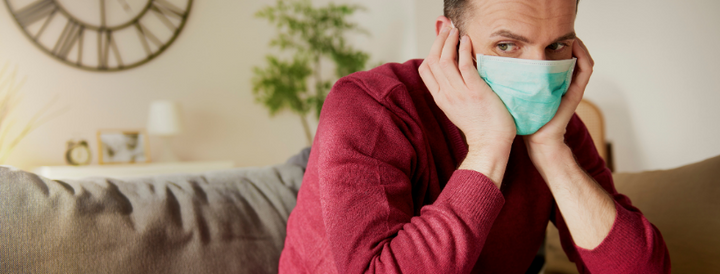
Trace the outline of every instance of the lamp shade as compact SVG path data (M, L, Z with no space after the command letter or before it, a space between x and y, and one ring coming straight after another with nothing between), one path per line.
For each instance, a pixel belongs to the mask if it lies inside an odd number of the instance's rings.
M163 100L161 101L153 101L150 106L147 128L149 134L159 136L173 136L179 134L182 130L182 125L181 121L180 108L177 103L172 101Z

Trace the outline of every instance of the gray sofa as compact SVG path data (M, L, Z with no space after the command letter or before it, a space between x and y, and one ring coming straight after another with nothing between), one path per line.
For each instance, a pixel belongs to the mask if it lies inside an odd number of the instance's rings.
M0 273L276 273L278 260L284 242L286 221L295 204L309 152L305 150L285 163L268 167L242 168L199 174L181 174L134 179L125 181L101 178L67 181L52 181L27 172L0 167ZM720 252L720 160L720 156L671 170L614 174L617 189L628 196L661 231L670 251L673 273L718 273ZM564 255L555 230L550 225L545 253L545 273L573 273L575 267Z
M284 244L286 221L295 204L309 151L305 150L285 163L269 167L243 168L197 174L181 174L122 180L102 178L91 178L80 180L52 181L30 173L0 166L0 273L276 273L280 253Z

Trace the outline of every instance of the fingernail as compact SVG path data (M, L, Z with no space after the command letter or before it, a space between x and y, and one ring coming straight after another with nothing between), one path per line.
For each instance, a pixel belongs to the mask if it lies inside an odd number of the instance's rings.
M468 39L467 35L464 35L461 39L461 43L466 43Z

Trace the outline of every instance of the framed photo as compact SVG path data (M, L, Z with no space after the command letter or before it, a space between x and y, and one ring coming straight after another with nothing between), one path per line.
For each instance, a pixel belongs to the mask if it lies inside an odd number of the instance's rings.
M148 146L148 138L145 130L99 130L97 134L99 150L99 164L117 164L140 163L146 163L150 162Z

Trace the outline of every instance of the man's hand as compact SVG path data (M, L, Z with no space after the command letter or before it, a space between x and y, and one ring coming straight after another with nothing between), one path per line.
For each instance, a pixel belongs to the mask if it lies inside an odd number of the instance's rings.
M468 155L460 168L476 170L486 175L499 187L501 183L512 143L516 134L515 124L511 116L500 99L482 79L474 65L472 54L472 44L468 36L464 36L460 42L459 53L457 49L459 34L457 28L450 29L446 28L438 35L429 55L419 68L419 73L438 106L459 129L464 133L469 149Z
M529 155L536 166L544 164L540 159L542 154L554 152L565 146L564 137L567 126L577 107L581 101L593 70L594 62L583 42L578 37L573 45L573 54L577 59L577 67L574 73L572 81L567 93L562 98L561 103L555 116L545 125L534 134L523 136L527 145Z

